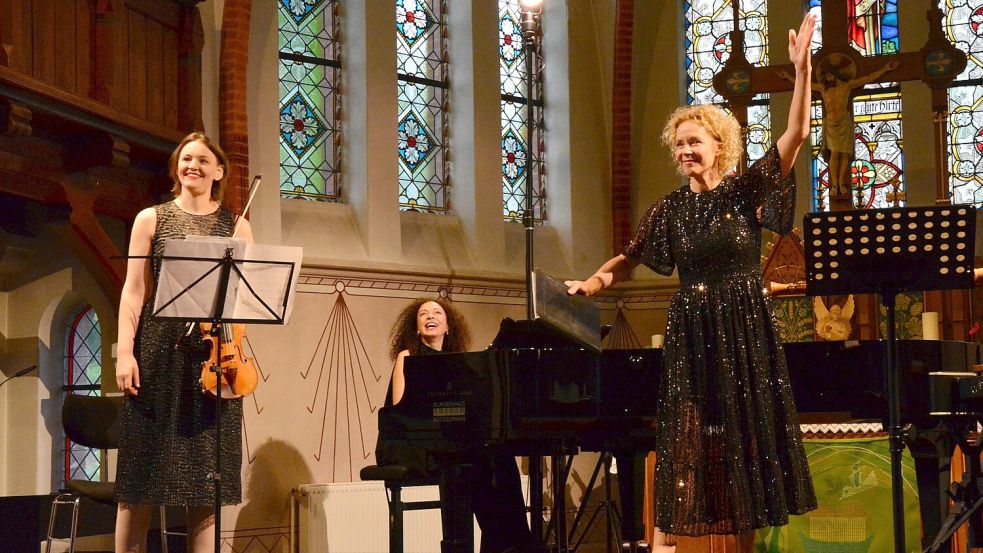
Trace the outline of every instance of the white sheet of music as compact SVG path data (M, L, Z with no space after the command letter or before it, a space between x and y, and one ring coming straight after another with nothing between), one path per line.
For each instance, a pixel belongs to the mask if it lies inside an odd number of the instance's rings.
M221 271L218 265L225 255L228 248L232 248L233 259L242 276L234 270L230 272L222 319L262 322L275 321L282 311L284 323L288 322L292 311L295 290L303 257L303 248L262 244L250 244L240 239L203 236L189 236L185 239L170 239L165 245L154 305L154 313L159 317L195 320L207 320L213 317L217 300ZM172 257L190 258L186 259L167 259Z

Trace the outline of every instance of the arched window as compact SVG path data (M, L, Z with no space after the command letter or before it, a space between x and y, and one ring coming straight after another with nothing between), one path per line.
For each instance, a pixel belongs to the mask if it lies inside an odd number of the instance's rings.
M542 94L542 45L538 43L534 63L532 81L532 95L528 89L525 41L522 34L519 0L499 0L499 56L500 72L503 214L506 221L521 221L525 209L530 182L532 182L533 217L537 221L546 221L544 165L542 159L544 144L544 116ZM533 109L534 131L533 143L537 146L531 149L527 143L530 97ZM532 164L528 162L532 152Z
M859 209L893 207L894 192L904 193L904 165L900 86L896 82L867 84L853 102L855 143L855 159L851 172L851 193L853 205ZM866 2L862 0L837 0L848 2L848 36L852 47L865 56L891 55L900 52L897 0L884 0L880 2ZM812 116L812 164L814 209L829 211L829 184L827 163L821 154L821 145L823 117L822 103L813 101ZM821 0L809 0L809 7L820 19L813 43L814 52L822 46L821 17ZM904 205L904 196L900 196L898 205Z
M446 0L395 0L397 95L398 167L399 209L443 213L449 209L448 188L449 176L447 104L448 92L446 41Z
M725 100L713 89L712 80L729 58L731 50L730 33L733 29L733 6L729 0L686 0L683 4L685 23L685 65L688 104L715 104L723 106ZM767 0L742 0L738 20L741 30L745 31L745 56L752 65L763 66L768 65L768 51ZM749 164L763 156L771 143L769 98L767 94L760 94L755 96L748 108L747 150Z
M102 336L98 317L92 306L85 306L78 313L73 320L67 336L64 387L66 394L90 395L101 396L101 381L102 365L101 350ZM99 480L102 463L101 451L80 446L65 438L64 463L64 472L65 480Z
M943 27L950 41L967 54L968 60L966 68L954 81L948 92L948 143L949 187L952 203L983 205L983 105L983 26L983 0L942 0L938 3L944 14Z
M339 125L341 114L341 96L338 92L341 73L339 34L339 0L294 0L277 2L279 23L279 99L280 185L281 197L323 201L338 201L341 136Z

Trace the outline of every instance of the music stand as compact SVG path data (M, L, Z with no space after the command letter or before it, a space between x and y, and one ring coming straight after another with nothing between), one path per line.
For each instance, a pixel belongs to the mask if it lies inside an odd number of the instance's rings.
M975 206L929 206L806 214L803 218L807 295L842 295L856 293L879 293L887 312L886 366L888 406L888 429L890 442L895 553L905 553L901 457L904 446L900 417L900 394L896 368L895 298L900 292L971 288L973 284L975 229Z
M252 244L233 238L189 236L185 239L171 239L166 242L155 289L155 302L151 317L161 320L188 322L212 322L212 336L219 336L224 323L284 324L289 318L302 256L302 248ZM221 552L221 433L222 389L221 362L211 368L216 373L215 414L215 469L211 476L214 484L215 553Z

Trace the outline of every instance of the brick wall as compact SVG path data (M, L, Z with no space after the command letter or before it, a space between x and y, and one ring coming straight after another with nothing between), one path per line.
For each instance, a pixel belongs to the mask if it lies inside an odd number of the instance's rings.
M230 159L224 202L227 207L237 213L242 211L248 198L249 178L247 95L247 74L251 0L226 0L224 5L219 70L219 108L220 142Z

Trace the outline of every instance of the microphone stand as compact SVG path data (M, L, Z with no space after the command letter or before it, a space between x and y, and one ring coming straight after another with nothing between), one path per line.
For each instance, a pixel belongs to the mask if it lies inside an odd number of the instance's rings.
M527 319L531 321L535 314L533 293L534 244L535 218L533 208L534 155L535 147L534 81L533 76L535 50L538 32L538 13L531 11L522 11L522 33L524 38L527 99L527 118L526 141L528 150L527 161L525 207L522 220L525 230L525 245L526 249L525 278L527 301ZM543 458L537 454L528 457L529 467L531 524L531 532L536 540L543 540ZM554 463L554 471L558 467Z
M15 374L7 378L0 382L0 387L1 387L12 379L20 377L25 375L37 369L39 365L32 365L15 373Z

